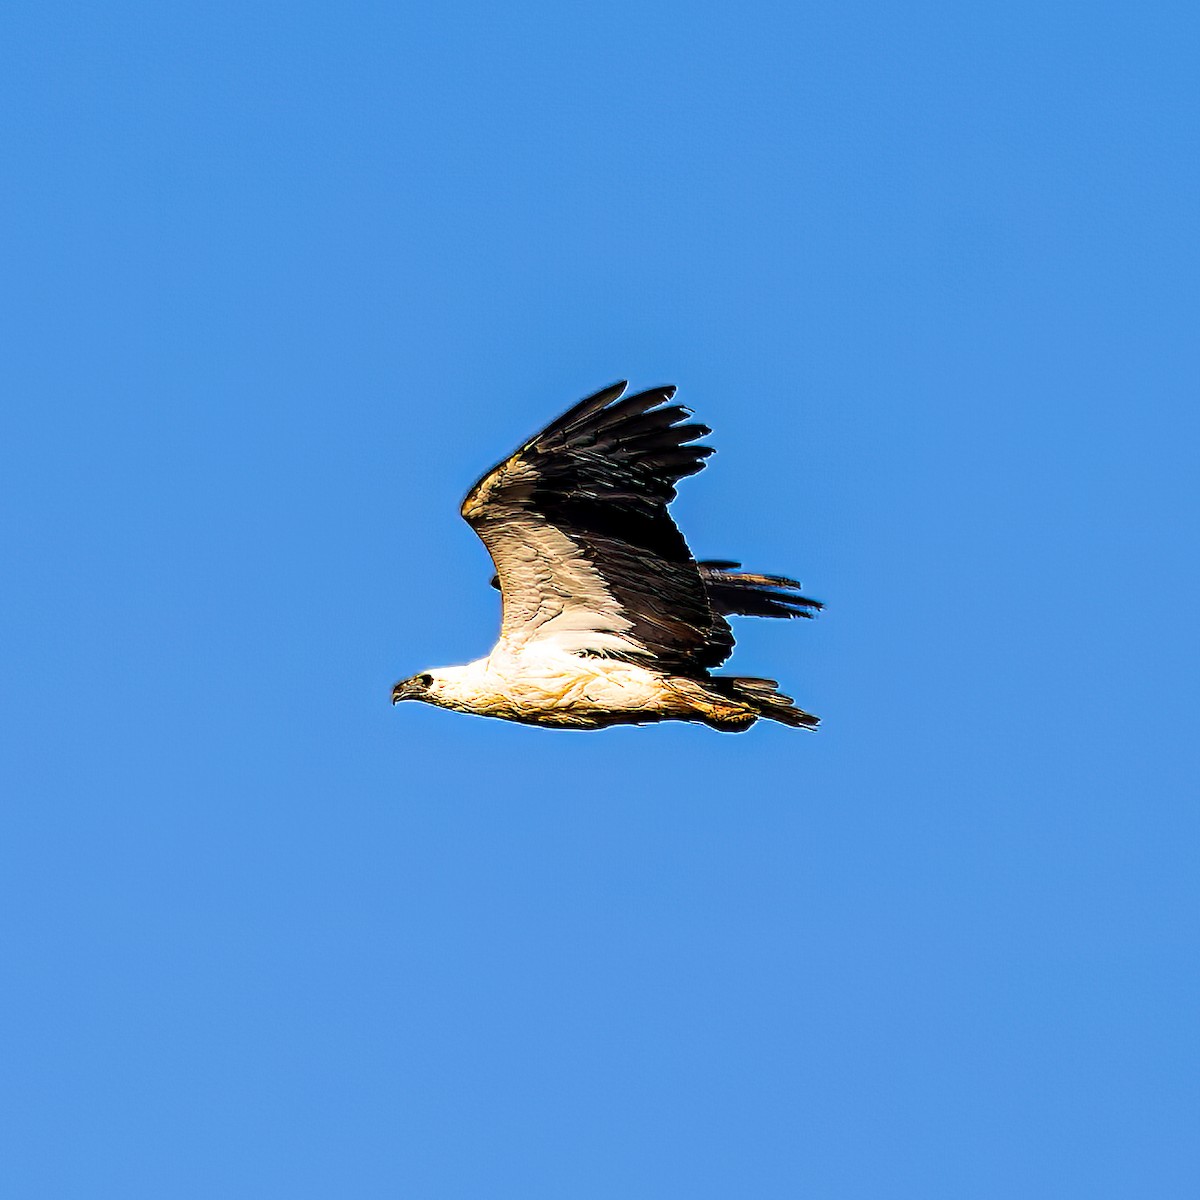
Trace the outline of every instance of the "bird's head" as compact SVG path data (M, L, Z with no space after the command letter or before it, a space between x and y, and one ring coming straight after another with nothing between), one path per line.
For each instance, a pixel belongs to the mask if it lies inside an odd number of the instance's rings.
M410 678L397 682L392 689L392 701L393 705L403 700L417 700L430 701L432 691L434 687L434 676L427 672L415 675Z

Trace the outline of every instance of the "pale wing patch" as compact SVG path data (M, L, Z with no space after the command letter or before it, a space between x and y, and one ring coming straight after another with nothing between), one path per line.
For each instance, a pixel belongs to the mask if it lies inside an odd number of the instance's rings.
M636 653L643 648L622 636L633 627L597 570L568 536L544 519L526 512L502 522L490 521L479 530L497 568L503 600L501 641L514 650L535 644L574 653L583 650L605 650Z

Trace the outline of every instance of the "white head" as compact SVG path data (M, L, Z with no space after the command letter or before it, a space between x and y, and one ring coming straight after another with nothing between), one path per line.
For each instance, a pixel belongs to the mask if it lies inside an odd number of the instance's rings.
M392 691L392 701L393 705L403 700L417 700L436 705L449 705L456 699L457 684L464 671L464 667L448 667L427 670L395 684Z

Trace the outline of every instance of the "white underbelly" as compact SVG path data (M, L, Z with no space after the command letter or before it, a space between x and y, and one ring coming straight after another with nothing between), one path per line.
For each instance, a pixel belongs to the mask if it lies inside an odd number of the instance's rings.
M497 673L500 692L529 703L552 706L612 708L636 707L653 701L662 691L662 677L636 665L612 660L564 655L560 658L519 662L515 671L508 669Z
M586 725L618 713L631 720L660 718L671 694L662 675L633 664L606 659L557 654L508 656L481 662L482 670L463 680L463 707L475 712L544 724Z

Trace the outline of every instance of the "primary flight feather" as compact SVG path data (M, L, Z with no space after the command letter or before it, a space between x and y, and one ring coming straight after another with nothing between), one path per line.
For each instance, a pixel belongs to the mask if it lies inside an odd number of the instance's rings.
M461 512L491 554L502 599L501 637L488 657L463 666L432 669L395 684L392 701L415 699L454 710L550 727L584 729L672 720L697 720L722 731L741 732L761 716L798 728L815 729L819 719L794 705L773 680L711 674L731 653L735 642L726 616L810 617L822 607L788 577L742 573L736 561L696 561L668 512L678 481L701 470L713 449L695 443L711 431L673 401L675 387L656 388L626 396L624 381L599 391L571 408L480 479L467 494Z

